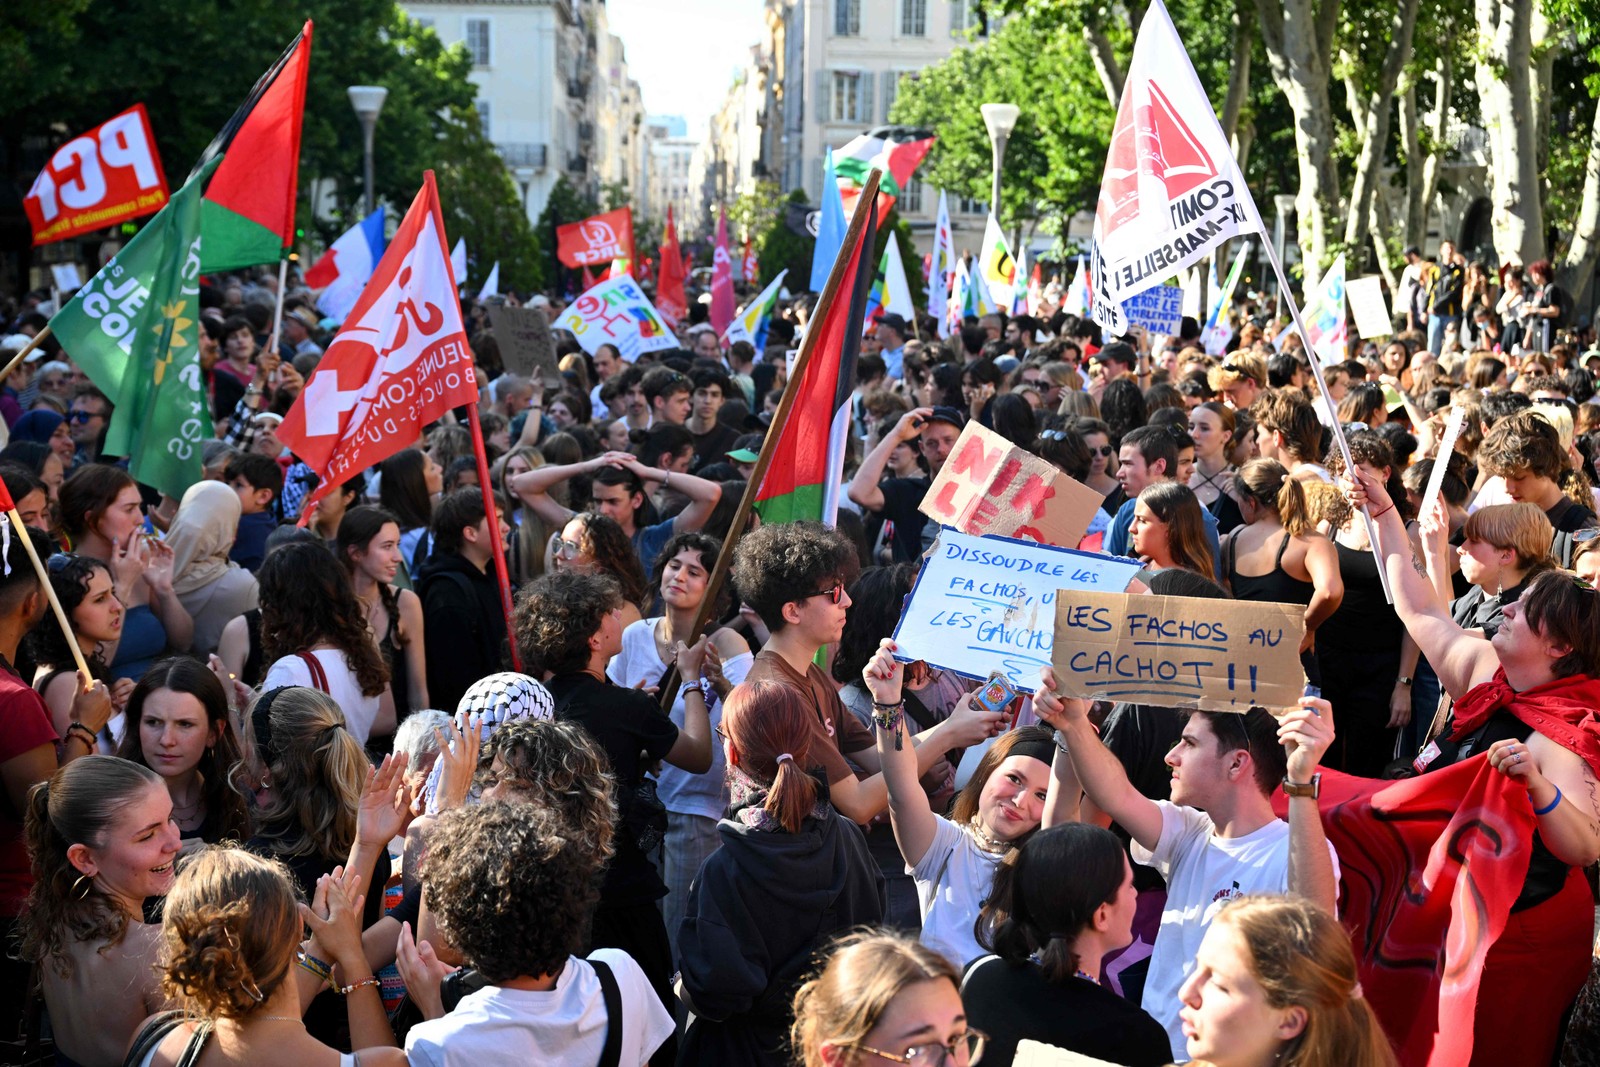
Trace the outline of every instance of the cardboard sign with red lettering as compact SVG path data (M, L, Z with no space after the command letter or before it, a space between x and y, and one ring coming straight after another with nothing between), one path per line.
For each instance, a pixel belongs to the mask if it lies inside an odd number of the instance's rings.
M975 535L1004 536L1067 548L1077 547L1104 498L1102 494L1080 483L1047 462L973 421L969 421L918 509L938 523Z
M558 257L563 264L574 268L606 263L616 259L630 259L633 254L633 236L631 208L623 207L570 224L557 227Z
M35 180L23 203L32 226L34 245L50 243L157 212L168 203L168 187L142 102L58 148Z

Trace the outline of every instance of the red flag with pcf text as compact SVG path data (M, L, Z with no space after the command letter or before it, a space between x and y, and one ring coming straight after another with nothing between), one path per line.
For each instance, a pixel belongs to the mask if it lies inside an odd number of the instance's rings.
M168 188L144 105L140 103L59 147L34 182L25 199L25 209L32 225L34 245L54 242L159 211L168 202Z
M308 497L302 512L302 524L316 500L366 468L415 443L422 427L440 418L449 409L478 401L472 358L460 313L433 171L427 171L425 181L358 302L280 426L278 437L321 478L321 485Z
M633 252L633 241L631 208L623 207L570 224L557 227L558 255L561 262L571 267L584 267L617 259L631 259Z

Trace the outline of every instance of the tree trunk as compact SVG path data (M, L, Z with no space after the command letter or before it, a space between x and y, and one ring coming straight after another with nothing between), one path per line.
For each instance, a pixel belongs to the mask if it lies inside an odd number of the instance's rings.
M1254 41L1252 12L1248 10L1248 0L1236 0L1232 19L1233 49L1228 88L1221 117L1221 125L1223 133L1235 150L1237 159L1238 140L1235 136L1240 115L1249 90L1250 78L1250 62Z
M1305 291L1311 291L1326 257L1329 222L1337 210L1338 183L1334 163L1334 136L1329 88L1332 43L1338 19L1339 0L1256 0L1256 7L1273 80L1285 96L1294 115L1300 184L1296 204L1298 237L1305 275Z
M1125 78L1124 73L1117 59L1111 42L1100 25L1098 14L1091 10L1085 13L1082 32L1091 59L1113 111L1118 108Z
M1344 241L1347 246L1357 249L1364 241L1368 228L1375 185L1380 178L1387 142L1394 91L1406 63L1411 57L1413 36L1420 0L1400 0L1387 29L1389 47L1377 83L1365 99L1352 100L1352 115L1361 114L1357 128L1362 137L1346 218Z
M1233 143L1234 154L1242 172L1247 170L1250 152L1252 147L1256 131L1254 121L1247 118L1235 131Z
M1399 95L1398 117L1400 141L1404 159L1405 210L1403 240L1405 244L1420 247L1425 236L1425 207L1422 201L1422 179L1424 163L1418 126L1415 78L1407 76Z
M1428 213L1436 198L1440 172L1447 147L1444 143L1445 126L1453 87L1453 60L1446 54L1441 56L1436 72L1435 100L1432 118L1427 128L1431 149L1424 155L1420 196L1420 216L1417 222L1415 243L1419 249L1424 247L1427 235Z
M1374 192L1370 216L1370 234L1373 244L1380 273L1384 279L1392 295L1399 291L1398 277L1391 262L1392 250L1387 243L1386 237L1392 230L1393 225L1388 200L1379 189Z
M1523 0L1476 0L1480 38L1475 80L1490 146L1491 219L1496 253L1502 262L1530 263L1543 255L1543 230L1538 155L1538 127L1532 54L1532 6Z
M1600 104L1598 104L1591 133L1585 168L1585 179L1578 213L1573 225L1573 237L1559 270L1560 285L1576 300L1580 300L1593 274L1596 256L1600 251Z

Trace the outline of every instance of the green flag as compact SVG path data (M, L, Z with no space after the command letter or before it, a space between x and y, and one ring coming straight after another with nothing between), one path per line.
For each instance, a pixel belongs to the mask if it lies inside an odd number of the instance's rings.
M109 456L128 456L133 477L175 498L202 478L201 442L213 434L199 359L200 208L204 184L219 159L196 173L157 215L51 319L50 328L69 355L115 406L103 451Z

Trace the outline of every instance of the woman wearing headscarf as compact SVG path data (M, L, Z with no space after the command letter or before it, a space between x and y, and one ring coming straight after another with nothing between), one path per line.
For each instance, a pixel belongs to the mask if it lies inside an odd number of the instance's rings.
M58 455L67 469L71 469L76 449L67 420L62 415L46 410L34 410L23 415L10 430L9 442L28 441L47 445Z
M259 606L259 591L256 577L229 559L242 511L237 493L224 482L200 481L185 491L166 538L175 553L173 589L180 603L194 620L193 653L203 658L216 650L224 627L233 618Z

